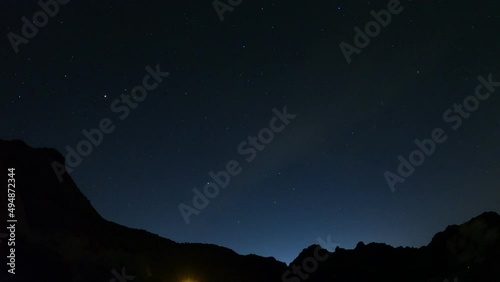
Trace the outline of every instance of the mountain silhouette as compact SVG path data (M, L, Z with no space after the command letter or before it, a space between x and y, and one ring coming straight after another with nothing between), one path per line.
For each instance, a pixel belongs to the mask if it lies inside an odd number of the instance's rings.
M240 255L230 249L210 244L178 243L143 230L129 228L109 221L101 217L68 174L63 175L64 181L59 181L51 166L54 161L64 164L64 158L57 150L45 148L32 148L21 141L0 141L1 183L7 183L7 168L14 167L16 183L16 264L15 275L9 274L6 255L10 251L5 237L0 244L0 281L66 281L70 282L99 281L123 282L128 281L211 281L216 282L235 281L284 282L315 281L446 281L500 281L500 216L493 212L486 212L460 225L452 225L434 236L429 245L419 248L396 248L380 243L359 243L353 251L338 247L330 252L317 245L306 247L289 266L271 257L267 258L254 255ZM3 203L0 212L3 219L8 218L7 209ZM7 194L4 190L0 195L0 201L7 204Z

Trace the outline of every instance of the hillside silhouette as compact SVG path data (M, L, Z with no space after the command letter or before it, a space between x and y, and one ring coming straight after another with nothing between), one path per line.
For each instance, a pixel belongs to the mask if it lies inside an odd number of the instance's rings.
M7 258L8 248L5 241L1 242L0 281L75 281L119 281L113 273L122 274L123 281L199 281L223 282L228 281L250 282L285 281L291 282L308 281L361 281L452 281L456 276L458 281L500 281L500 216L493 212L486 212L460 225L452 225L434 236L429 244L420 248L395 248L385 244L360 242L353 250L337 248L332 253L316 245L306 247L290 265L276 260L255 255L240 255L230 249L210 244L178 243L143 230L133 229L108 221L99 215L68 174L63 175L64 181L60 183L51 166L53 160L64 164L64 158L57 150L45 148L32 148L21 141L0 141L0 158L2 173L2 183L7 183L7 168L15 166L16 190L16 276L7 273ZM2 219L7 219L7 192L0 193Z

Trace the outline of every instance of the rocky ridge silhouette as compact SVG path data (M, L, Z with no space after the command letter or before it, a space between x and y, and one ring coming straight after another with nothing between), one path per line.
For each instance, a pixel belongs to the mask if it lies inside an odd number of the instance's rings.
M254 255L240 255L230 249L210 244L178 243L143 230L132 229L106 220L99 215L68 174L63 175L64 181L60 183L51 166L54 161L64 164L64 157L54 149L32 148L21 141L0 141L0 162L2 183L7 183L7 168L14 166L16 183L16 275L7 274L7 244L0 243L1 265L0 281L115 281L189 281L256 281L312 282L321 281L443 281L447 279L452 282L455 277L460 281L500 281L500 216L493 212L486 212L461 225L452 225L434 236L429 245L418 248L395 248L381 243L359 243L355 249L348 250L337 247L334 252L329 252L316 245L305 248L289 266L271 257L267 258ZM7 193L0 193L0 203L7 203ZM7 208L1 208L0 215L7 219Z

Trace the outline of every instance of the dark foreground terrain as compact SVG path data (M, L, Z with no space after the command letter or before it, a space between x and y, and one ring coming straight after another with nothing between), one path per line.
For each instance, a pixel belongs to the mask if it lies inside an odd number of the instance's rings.
M50 165L55 161L64 163L64 157L54 149L34 149L19 141L0 141L0 161L2 185L0 212L2 222L7 222L7 189L8 167L15 167L16 194L15 209L17 220L16 226L15 275L8 273L7 257L10 253L7 238L0 238L0 281L66 281L111 282L140 281L199 281L223 282L228 281L250 282L283 281L293 282L310 281L446 281L500 281L500 216L492 212L486 212L460 225L452 225L434 236L430 244L420 248L396 248L383 244L373 243L367 244L359 243L355 250L336 249L332 253L313 245L303 250L290 266L271 258L266 258L253 255L240 255L227 248L206 244L180 244L145 231L128 228L103 219L96 211L67 174L61 184ZM3 227L0 233L7 233Z

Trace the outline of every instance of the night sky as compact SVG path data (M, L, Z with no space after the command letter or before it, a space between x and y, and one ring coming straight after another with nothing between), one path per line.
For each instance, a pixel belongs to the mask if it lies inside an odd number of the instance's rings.
M354 47L355 27L362 29L374 18L369 11L387 9L388 1L244 1L224 13L222 22L211 1L70 1L58 10L28 43L19 43L17 54L7 36L12 32L22 37L23 17L30 19L41 9L36 1L3 0L0 7L2 36L0 44L2 86L0 120L0 139L21 139L33 147L55 147L65 156L67 145L75 149L81 140L87 140L81 131L98 128L102 119L110 119L115 131L103 135L103 141L69 173L103 218L131 227L143 229L176 241L211 243L228 247L242 254L253 253L289 262L304 248L328 236L342 248L353 248L357 242L382 242L396 246L421 246L429 243L433 235L450 224L459 224L487 210L500 212L500 185L500 87L465 116L452 112L447 122L442 115L476 91L480 77L500 81L499 4L495 1L401 1L402 12L392 15L390 23L347 61L339 45L344 42ZM208 173L223 170L232 159L238 162L241 172L197 215L191 215L187 225L178 207L182 203L193 207L194 188L201 190L211 179ZM383 173L387 171L397 174L400 155L407 159L416 146L414 140L432 138L432 131L440 127L447 137L404 182L396 183L392 192ZM259 134L285 106L288 113L296 116L267 144L260 143L254 159L247 161L250 155L237 152L240 144ZM126 98L148 73L146 67L157 68L169 74L133 108L117 112L111 106L124 106L121 95ZM482 96L489 92L483 83Z

